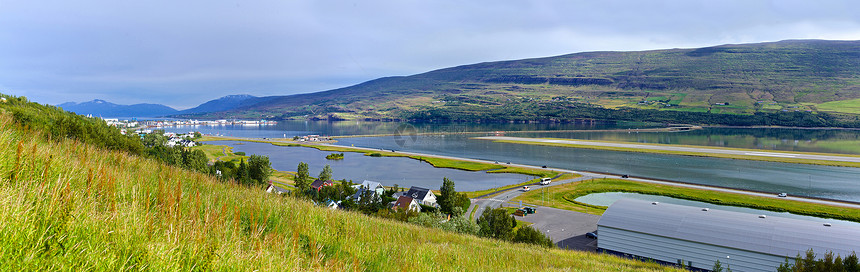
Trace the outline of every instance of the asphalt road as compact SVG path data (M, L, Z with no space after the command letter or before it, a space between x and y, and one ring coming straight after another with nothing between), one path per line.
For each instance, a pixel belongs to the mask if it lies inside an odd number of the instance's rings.
M764 193L735 189L716 187L678 182L655 180L643 178L634 178L632 177L628 180L659 184L663 184L682 187L717 191L776 198L776 193ZM581 179L594 178L621 178L621 175L612 174L596 173L584 171L577 171L552 167L546 168L539 166L511 163L504 165L517 167L548 170L564 173L573 173L583 175ZM854 203L850 203L834 200L818 199L790 196L785 199L821 204L855 208L860 209L860 204ZM405 155L413 155L425 157L433 157L492 164L496 161L493 161L448 156L427 154L411 152L395 151ZM347 148L378 151L382 149L352 147ZM339 147L347 147L331 144L319 144L323 145ZM554 181L552 185L558 185ZM539 186L534 187L539 189ZM476 217L478 216L476 211Z
M614 143L589 141L567 140L530 138L499 136L489 136L485 137L477 137L478 139L493 140L499 140L527 142L565 144L611 147L629 148L650 150L673 151L702 153L709 154L722 154L746 156L771 157L804 159L828 161L853 162L860 162L860 157L834 155L834 156L799 153L775 152L724 149L714 148L700 148L664 145L651 145L627 143Z

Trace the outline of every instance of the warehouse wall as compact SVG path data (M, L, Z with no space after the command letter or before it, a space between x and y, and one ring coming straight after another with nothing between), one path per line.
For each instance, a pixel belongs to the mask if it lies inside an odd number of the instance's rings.
M724 247L658 236L602 226L598 226L598 248L657 260L670 263L676 263L680 259L686 264L691 261L693 267L708 270L712 268L716 260L720 260L724 268L728 263L733 271L741 272L746 271L775 271L778 266L785 262L785 256L779 256Z

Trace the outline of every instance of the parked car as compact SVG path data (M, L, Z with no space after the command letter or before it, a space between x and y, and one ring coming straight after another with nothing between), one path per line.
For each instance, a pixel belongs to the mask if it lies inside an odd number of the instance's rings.
M780 193L779 192L778 197L787 197L787 193Z
M523 207L522 210L527 214L532 214L536 213L536 208L528 207Z
M541 185L549 185L551 182L551 178L542 178L540 182Z
M597 237L598 237L596 232L589 232L584 235L588 238L593 239L597 239Z
M530 190L529 186L523 186L522 190L525 191L529 191Z

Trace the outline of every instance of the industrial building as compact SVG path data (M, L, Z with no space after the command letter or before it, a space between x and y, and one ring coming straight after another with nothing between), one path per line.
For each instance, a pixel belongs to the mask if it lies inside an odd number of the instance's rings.
M598 251L634 258L649 259L663 263L680 264L696 269L710 270L718 259L725 268L728 264L733 271L773 271L788 258L793 258L811 249L820 256L829 251L844 257L856 252L860 253L860 228L849 224L827 223L788 218L727 211L705 208L628 199L622 199L611 205L604 213L598 223Z

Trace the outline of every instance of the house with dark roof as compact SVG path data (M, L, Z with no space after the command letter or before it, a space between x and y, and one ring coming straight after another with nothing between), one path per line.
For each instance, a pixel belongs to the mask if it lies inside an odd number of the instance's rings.
M325 181L317 179L311 185L312 188L317 191L320 191L323 187L328 186L333 186L334 184L334 182L330 180L327 180Z
M436 197L434 193L429 189L420 187L412 186L409 191L407 191L404 195L412 198L420 204L430 206L434 206L432 207L438 206Z
M419 212L421 211L420 205L413 198L403 195L405 196L400 196L391 206L391 210L396 210L405 209L410 211Z

